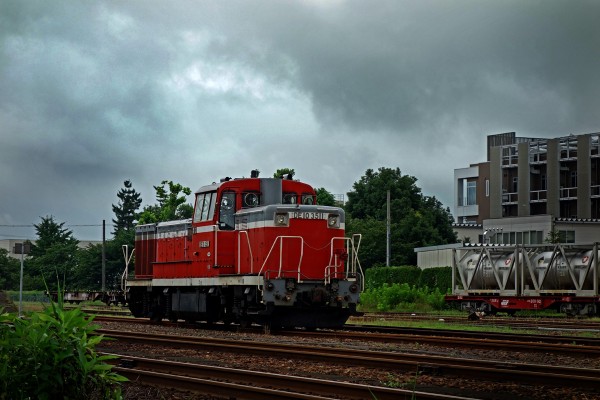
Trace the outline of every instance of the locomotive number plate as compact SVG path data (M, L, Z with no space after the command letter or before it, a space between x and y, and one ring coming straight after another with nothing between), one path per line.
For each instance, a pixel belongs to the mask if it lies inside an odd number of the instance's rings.
M290 218L299 219L326 219L327 215L325 213L319 212L290 212Z

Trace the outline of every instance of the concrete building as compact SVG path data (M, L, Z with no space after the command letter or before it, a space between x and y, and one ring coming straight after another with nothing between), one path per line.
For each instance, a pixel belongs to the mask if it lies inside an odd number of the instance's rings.
M557 237L561 243L589 244L600 241L600 133L573 135L549 139L516 137L515 132L487 136L487 160L454 170L454 229L461 242L488 244L544 244L550 235ZM419 266L430 267L439 262L440 266L446 265L453 246L416 249Z
M460 238L470 238L472 242L508 244L542 244L550 232L556 232L563 243L581 243L597 241L600 237L600 133L573 135L550 139L517 137L514 132L487 136L487 161L464 168L456 169L454 173L455 215L455 229Z

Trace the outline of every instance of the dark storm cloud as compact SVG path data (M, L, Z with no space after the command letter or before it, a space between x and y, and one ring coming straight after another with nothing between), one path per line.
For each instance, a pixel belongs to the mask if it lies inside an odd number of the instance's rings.
M595 22L600 12L600 4L591 2L442 2L436 1L412 2L344 2L337 7L301 13L278 24L271 21L255 25L265 40L294 60L298 71L299 85L312 96L315 113L321 118L367 130L380 129L398 133L431 127L444 116L463 116L474 121L483 120L487 125L516 123L538 132L560 132L594 128L595 118L599 80L593 78L600 66L599 25ZM552 118L541 118L551 109Z
M484 160L484 138L488 134L515 130L519 136L557 136L598 131L600 49L600 3L592 1L514 1L492 2L462 1L305 1L164 2L160 1L98 2L54 1L4 1L0 3L0 168L11 173L0 176L0 222L37 222L37 217L55 213L59 219L81 222L112 218L110 206L124 179L131 179L148 204L152 202L152 186L164 179L179 181L193 189L226 175L247 175L250 168L258 168L267 176L280 167L294 167L301 178L337 193L347 192L367 168L400 167L402 172L417 176L424 191L452 206L452 169Z

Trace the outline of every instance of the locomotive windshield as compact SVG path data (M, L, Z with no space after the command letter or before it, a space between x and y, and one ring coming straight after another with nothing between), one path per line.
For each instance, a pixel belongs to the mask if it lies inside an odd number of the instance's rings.
M216 192L208 192L206 193L201 193L197 195L194 216L193 221L196 222L207 221L212 220L214 216L216 197Z

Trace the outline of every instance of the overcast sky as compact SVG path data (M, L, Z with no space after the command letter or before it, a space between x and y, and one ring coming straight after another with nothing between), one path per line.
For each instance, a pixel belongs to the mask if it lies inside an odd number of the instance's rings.
M368 168L399 167L402 173L415 176L423 192L453 208L453 170L484 160L486 135L512 131L524 137L553 137L600 131L600 1L398 1L305 0L301 1L53 1L1 0L0 9L0 239L34 237L33 229L14 226L37 224L48 214L71 229L79 240L102 239L99 225L114 218L111 207L124 180L130 179L146 205L156 203L153 187L166 178L195 190L224 176L242 177L257 167L265 177L279 168L295 168L297 178L336 194L348 193Z

